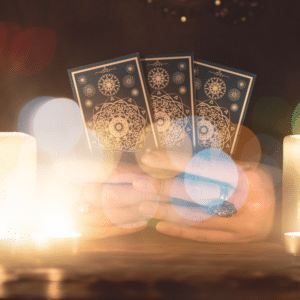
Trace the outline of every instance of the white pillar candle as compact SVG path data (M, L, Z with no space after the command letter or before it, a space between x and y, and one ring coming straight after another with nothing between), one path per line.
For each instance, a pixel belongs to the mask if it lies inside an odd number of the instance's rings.
M35 205L36 195L36 141L34 137L23 133L9 132L0 133L0 235L5 235L18 234L22 235L30 232L30 223L33 219L33 210Z
M300 135L291 135L284 138L283 145L283 182L282 205L282 229L283 233L292 232L300 232Z

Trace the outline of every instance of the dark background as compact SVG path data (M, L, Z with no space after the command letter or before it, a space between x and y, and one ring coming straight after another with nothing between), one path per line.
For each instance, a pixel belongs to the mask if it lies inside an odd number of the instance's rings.
M300 1L294 0L287 1L279 0L266 1L258 0L223 0L218 7L212 0L164 0L158 1L152 0L71 0L1 0L0 5L0 22L18 24L24 29L35 27L44 27L54 31L57 41L56 50L52 61L40 72L29 76L15 74L9 71L9 67L0 66L0 131L16 131L18 115L23 106L29 101L39 96L56 96L73 98L67 73L67 69L137 52L143 55L193 52L196 58L221 64L257 74L257 78L244 124L257 134L267 134L274 138L281 144L283 136L291 132L291 116L299 101L300 65L299 49L300 9ZM188 18L185 24L179 20L182 14Z

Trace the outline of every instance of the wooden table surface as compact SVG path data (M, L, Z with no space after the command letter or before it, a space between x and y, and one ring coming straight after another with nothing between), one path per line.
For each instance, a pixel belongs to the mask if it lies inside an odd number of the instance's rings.
M0 299L159 299L260 299L300 299L300 260L286 254L282 244L266 242L233 244L206 244L157 234L151 227L138 233L126 236L112 237L83 244L80 253L72 257L49 257L43 258L28 254L10 259L1 258L0 273Z

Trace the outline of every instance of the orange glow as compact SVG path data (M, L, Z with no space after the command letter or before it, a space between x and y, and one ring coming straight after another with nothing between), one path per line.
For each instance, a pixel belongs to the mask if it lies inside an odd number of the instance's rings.
M3 63L4 65L4 54L6 50L6 48L8 37L8 33L5 24L6 23L0 22L0 68Z
M54 55L56 47L56 35L52 30L44 28L37 27L33 28L27 29L20 33L14 40L11 45L10 52L8 58L11 65L12 71L17 75L24 75L26 76L35 74L43 70L51 61Z
M36 194L36 142L34 138L28 135L21 133L0 133L0 140L1 145L0 150L0 188L1 192L0 197L1 226L0 230L2 235L9 234L9 235L29 233L32 219L27 217L33 212Z
M242 163L250 163L250 161L254 169L257 167L260 161L261 157L261 146L259 141L255 134L249 129L247 127L243 126L242 127L240 134L239 139L235 152L232 157L233 157L233 159Z

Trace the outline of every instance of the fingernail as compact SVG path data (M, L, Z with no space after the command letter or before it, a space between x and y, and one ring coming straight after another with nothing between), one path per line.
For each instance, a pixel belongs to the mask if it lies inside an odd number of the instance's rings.
M140 213L146 216L153 217L156 212L157 208L157 205L153 203L149 202L143 202L139 205L139 209Z
M146 221L139 221L139 222L127 224L126 224L122 226L129 229L133 229L135 228L137 229L146 225L147 225L148 222Z
M152 190L150 181L146 179L138 178L133 181L133 188L139 191L146 192L148 192Z
M153 153L146 153L148 154L144 154L141 159L144 164L146 165L150 165L150 166L156 163L157 161L157 156Z
M172 224L170 224L166 222L159 222L158 224L157 222L156 229L157 231L165 234L175 235L174 232L174 225Z

